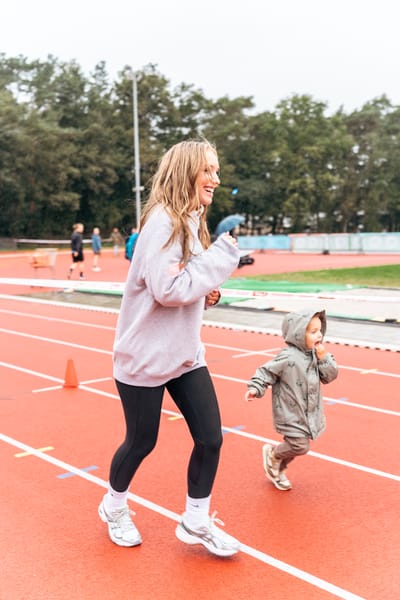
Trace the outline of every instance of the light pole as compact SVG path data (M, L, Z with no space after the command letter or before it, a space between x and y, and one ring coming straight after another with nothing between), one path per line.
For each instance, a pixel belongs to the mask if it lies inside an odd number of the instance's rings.
M132 80L133 110L133 132L134 154L134 168L135 184L133 188L135 192L136 204L136 227L139 227L141 211L141 190L143 189L140 184L140 168L139 145L139 130L138 123L137 100L137 84L136 73L131 69L127 77Z

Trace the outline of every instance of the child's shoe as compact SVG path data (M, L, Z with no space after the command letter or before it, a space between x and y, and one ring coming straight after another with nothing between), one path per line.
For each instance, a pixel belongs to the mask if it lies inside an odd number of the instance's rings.
M291 483L286 476L285 471L280 471L281 460L275 459L273 452L273 447L267 444L262 447L263 464L266 476L274 485L278 489L283 491L290 490L292 487Z
M274 481L275 488L276 487L281 490L284 491L292 489L292 485L290 481L287 477L285 471L281 471L278 479L275 483Z
M280 467L281 461L275 458L273 452L273 448L270 444L265 444L262 449L263 463L264 469L266 474L269 479L273 480L279 477L280 471Z

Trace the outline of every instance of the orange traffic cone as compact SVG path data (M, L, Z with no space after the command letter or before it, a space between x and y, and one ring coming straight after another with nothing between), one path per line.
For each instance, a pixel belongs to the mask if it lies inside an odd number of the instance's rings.
M65 379L63 387L69 388L73 388L78 387L79 384L73 360L72 359L68 359L67 364L65 375Z

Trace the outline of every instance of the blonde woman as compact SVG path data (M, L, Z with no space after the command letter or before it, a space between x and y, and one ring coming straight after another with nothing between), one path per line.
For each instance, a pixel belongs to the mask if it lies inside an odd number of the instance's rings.
M222 439L220 414L216 395L206 363L204 348L200 338L203 310L217 303L220 296L218 288L237 266L239 257L236 241L228 234L223 234L211 245L206 222L207 207L212 203L214 191L219 184L219 164L216 149L206 140L190 140L176 144L162 158L154 178L149 198L143 212L138 238L128 275L117 326L114 348L114 376L123 407L126 424L126 437L113 456L110 469L109 488L99 507L99 515L107 525L111 540L122 547L141 544L142 538L131 518L127 503L128 488L140 464L155 446L158 433L163 395L166 388L186 421L193 439L193 449L188 463L186 505L182 518L176 529L176 537L188 544L201 544L212 553L221 556L229 556L239 551L239 542L217 527L214 515L210 517L211 492L217 470Z

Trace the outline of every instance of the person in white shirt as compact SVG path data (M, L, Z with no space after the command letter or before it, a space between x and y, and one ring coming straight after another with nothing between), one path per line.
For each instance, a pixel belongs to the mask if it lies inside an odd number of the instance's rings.
M239 256L236 240L226 232L211 244L206 221L207 208L212 202L215 188L220 184L218 155L214 146L205 140L187 140L174 145L162 158L153 180L150 195L142 215L139 233L128 275L118 321L114 346L114 376L123 407L126 424L126 438L116 451L111 461L109 487L99 507L99 515L107 525L111 540L122 547L141 544L142 538L131 518L127 500L129 486L140 464L155 446L158 433L163 395L166 388L187 422L194 443L188 466L186 507L176 531L178 539L188 544L201 544L212 553L221 556L231 556L239 551L240 543L216 526L215 512L210 516L211 493L217 470L222 442L221 421L217 398L207 366L201 336L203 310L217 303L220 297L219 287L237 267Z

